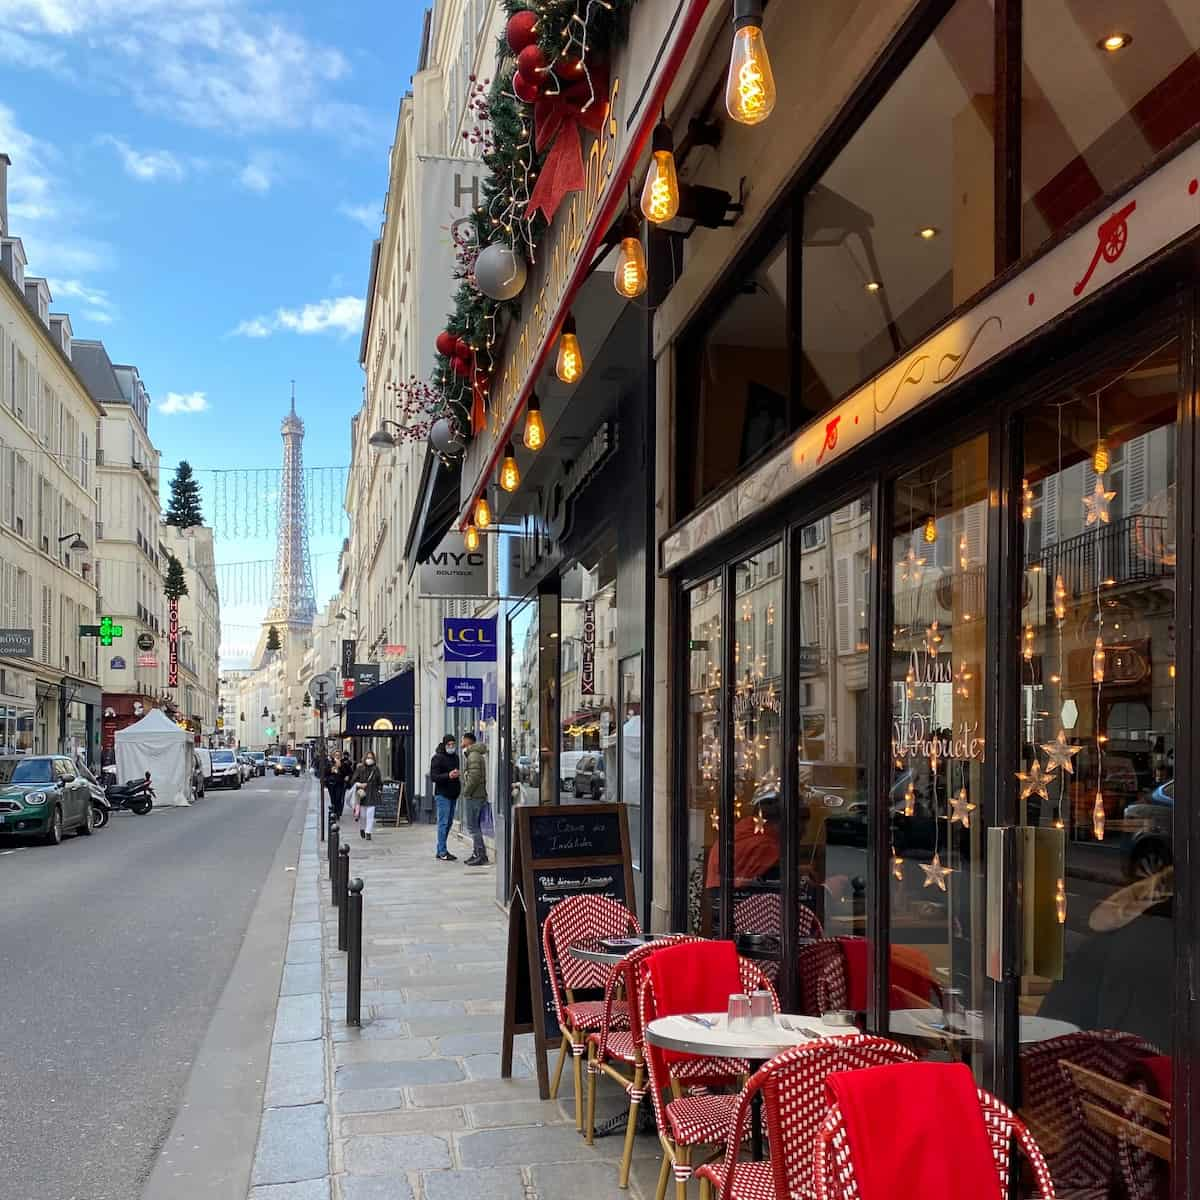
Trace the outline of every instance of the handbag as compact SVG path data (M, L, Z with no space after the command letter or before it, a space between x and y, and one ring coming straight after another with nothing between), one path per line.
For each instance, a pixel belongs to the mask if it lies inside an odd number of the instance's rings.
M494 837L495 833L495 826L494 813L490 801L485 799L480 809L479 822L479 826L481 834L488 837Z

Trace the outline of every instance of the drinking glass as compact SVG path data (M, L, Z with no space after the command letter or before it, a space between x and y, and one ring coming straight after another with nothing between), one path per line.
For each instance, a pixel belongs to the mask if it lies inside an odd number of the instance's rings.
M744 1029L749 1026L751 1013L751 1002L749 997L744 993L730 994L728 1008L728 1029L733 1030Z
M753 992L750 998L750 1009L751 1023L757 1028L767 1028L775 1025L775 1014L773 1000L770 992L764 989Z

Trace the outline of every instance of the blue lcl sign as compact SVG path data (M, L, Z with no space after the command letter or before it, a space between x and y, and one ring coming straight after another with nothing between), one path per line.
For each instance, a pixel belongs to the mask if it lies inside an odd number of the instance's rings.
M467 662L497 662L497 618L444 618L444 656L446 661Z
M482 680L461 677L448 677L447 682L447 695L446 699L447 707L458 708L471 708L478 709L482 707L483 684Z

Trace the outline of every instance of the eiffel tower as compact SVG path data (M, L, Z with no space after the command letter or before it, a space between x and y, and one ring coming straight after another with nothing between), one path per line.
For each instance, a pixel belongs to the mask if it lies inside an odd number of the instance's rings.
M266 643L270 627L274 624L284 639L291 632L309 632L316 613L316 608L309 545L309 535L303 467L303 444L305 428L295 409L295 388L293 382L291 407L281 426L283 445L283 466L279 497L277 548L275 564L273 601L264 622L254 660L256 666L262 666L267 658Z

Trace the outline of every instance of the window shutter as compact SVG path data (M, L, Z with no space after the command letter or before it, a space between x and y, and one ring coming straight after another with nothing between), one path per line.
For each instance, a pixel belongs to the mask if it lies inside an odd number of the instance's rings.
M1058 529L1060 478L1058 474L1047 477L1043 485L1042 547L1047 549L1060 541Z
M851 649L851 605L850 564L847 556L840 556L835 561L835 596L837 651L840 655L846 653Z
M1135 515L1146 502L1148 487L1148 473L1147 434L1135 436L1125 447L1125 482L1126 494L1124 512L1128 515Z

